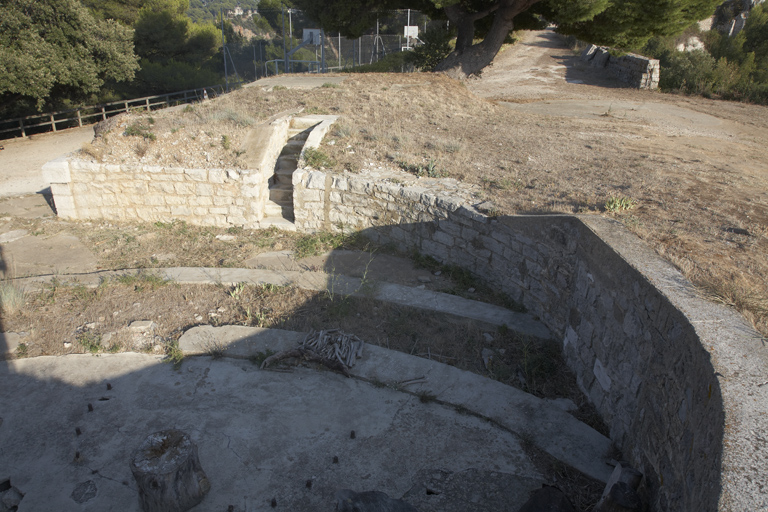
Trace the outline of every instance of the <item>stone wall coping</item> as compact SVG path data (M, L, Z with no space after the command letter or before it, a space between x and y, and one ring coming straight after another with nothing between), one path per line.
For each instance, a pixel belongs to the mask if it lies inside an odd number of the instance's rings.
M768 474L768 445L765 440L768 427L768 346L758 332L737 312L731 308L704 299L682 273L634 235L630 233L617 221L590 215L578 215L577 219L614 250L619 257L639 272L687 318L698 337L702 346L709 354L721 388L725 418L721 479L722 491L720 501L720 511L754 510L755 482L765 482ZM763 501L762 506L767 508L768 502Z

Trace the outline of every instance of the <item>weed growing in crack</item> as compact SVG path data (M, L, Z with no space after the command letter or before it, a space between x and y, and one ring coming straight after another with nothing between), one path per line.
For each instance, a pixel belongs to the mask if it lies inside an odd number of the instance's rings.
M237 302L239 302L241 298L242 294L246 287L246 283L241 282L236 284L233 289L228 292L231 298Z
M253 355L249 356L249 361L253 364L260 367L262 363L269 357L276 353L270 349L265 349L264 351L260 351Z
M133 286L134 290L139 292L147 290L153 291L161 287L166 285L169 281L162 278L154 274L146 272L140 272L136 274L126 274L114 279L119 283L128 286Z
M177 340L170 340L165 343L165 352L166 358L165 360L173 364L174 369L180 369L182 364L185 357L184 353L180 348Z
M420 177L437 178L445 178L449 176L449 173L443 169L437 168L437 163L434 159L430 159L426 164L410 164L406 162L400 161L397 162L401 169L405 171Z

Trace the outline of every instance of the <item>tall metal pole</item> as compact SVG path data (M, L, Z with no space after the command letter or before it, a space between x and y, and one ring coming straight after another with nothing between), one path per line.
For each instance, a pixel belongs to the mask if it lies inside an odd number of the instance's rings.
M342 62L341 55L341 35L339 31L338 40L338 61L339 69L341 69L341 60Z
M326 66L325 53L325 36L324 29L321 28L321 73L325 73L327 70Z
M221 20L222 42L222 52L224 63L225 80L226 88L226 92L229 92L228 73L227 67L226 50L224 31L223 8L221 8L220 11Z
M408 33L406 36L406 46L409 50L410 48L410 36ZM408 9L407 20L407 26L410 27L410 9Z
M284 72L287 73L288 71L288 59L286 47L285 30L285 21L284 16L285 12L285 8L283 5L282 10L282 34L284 54Z

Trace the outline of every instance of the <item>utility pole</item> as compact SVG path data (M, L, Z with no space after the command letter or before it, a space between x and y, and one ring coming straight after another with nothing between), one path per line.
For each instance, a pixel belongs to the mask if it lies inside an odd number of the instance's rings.
M406 46L409 50L410 49L410 33L406 34ZM407 12L407 26L410 27L410 9L408 9Z
M220 10L221 21L222 41L222 52L224 63L225 80L226 88L226 92L229 92L228 73L227 67L226 50L224 30L223 9L222 7Z
M325 36L324 29L321 28L321 70L322 74L327 72L325 56Z
M282 20L282 34L284 54L284 72L287 73L288 71L288 59L286 47L285 32L285 21L284 16L285 12L285 8L283 5L281 14Z

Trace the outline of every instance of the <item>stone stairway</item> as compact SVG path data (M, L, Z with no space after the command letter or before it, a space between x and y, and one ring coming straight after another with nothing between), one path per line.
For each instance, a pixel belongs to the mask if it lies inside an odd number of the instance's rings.
M292 174L297 168L301 152L312 128L316 125L317 121L306 122L305 120L293 118L288 133L288 139L276 161L274 174L269 181L269 198L265 207L265 217L261 224L271 223L276 225L294 222L293 205L293 195Z

